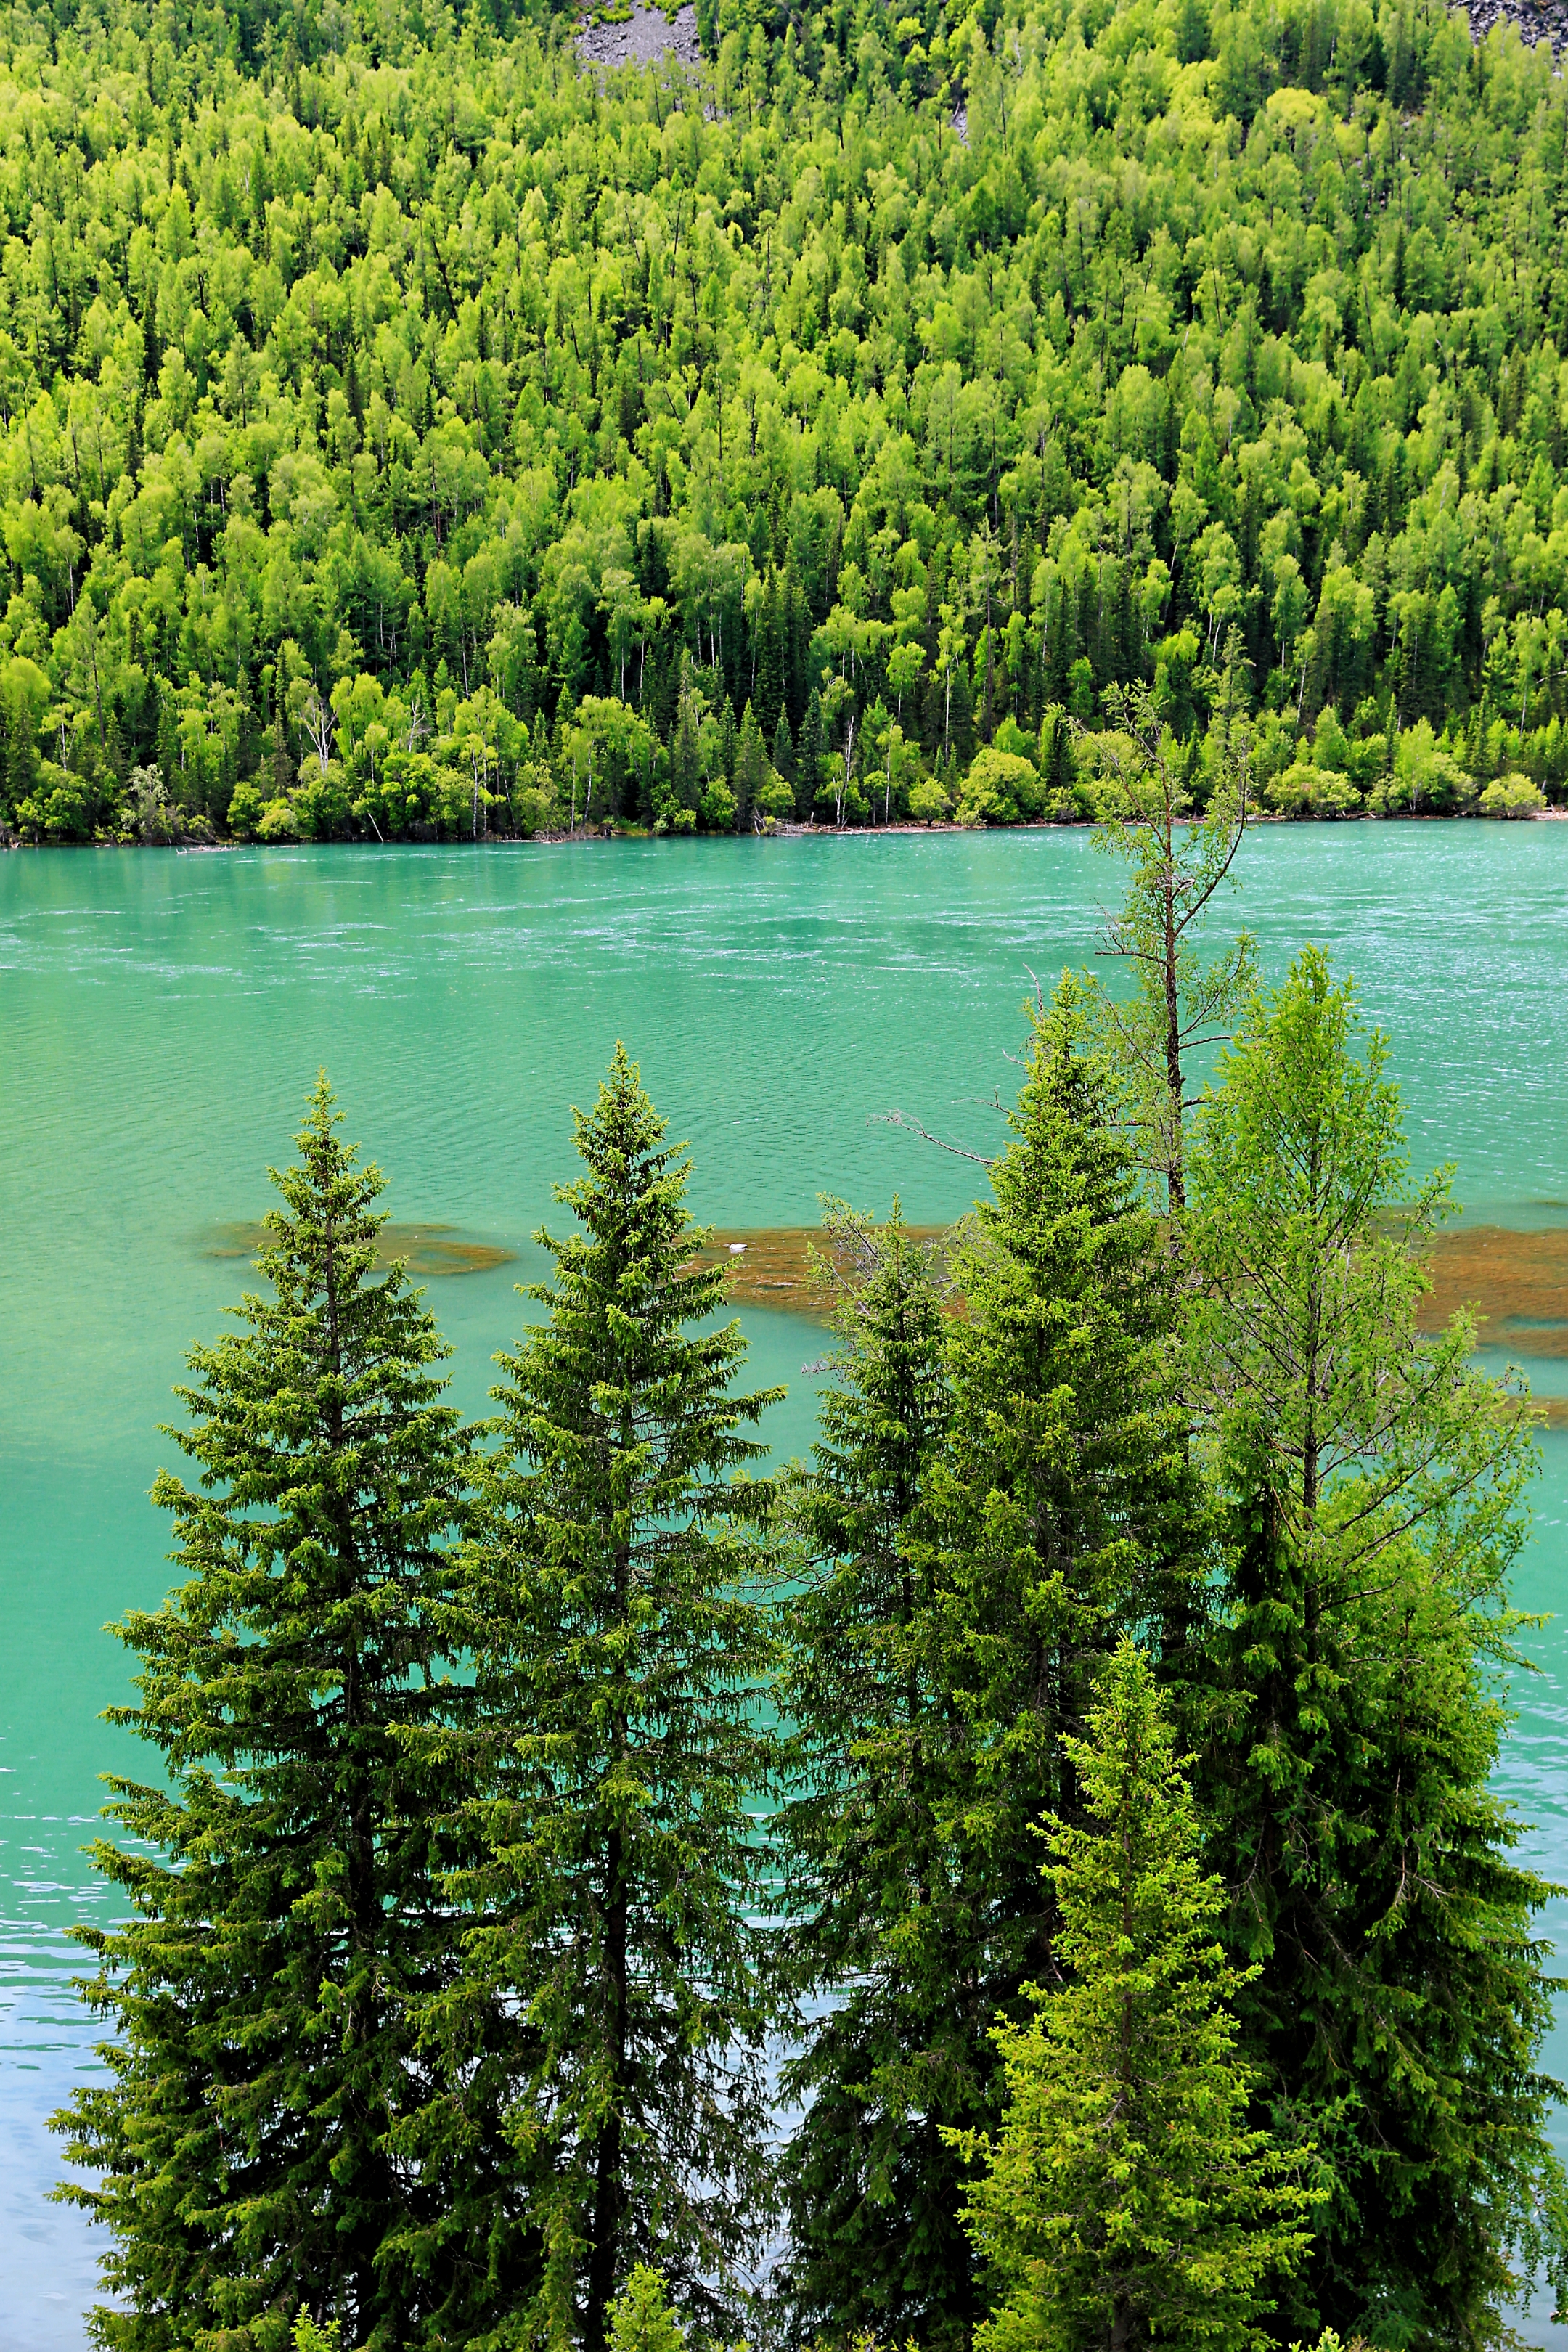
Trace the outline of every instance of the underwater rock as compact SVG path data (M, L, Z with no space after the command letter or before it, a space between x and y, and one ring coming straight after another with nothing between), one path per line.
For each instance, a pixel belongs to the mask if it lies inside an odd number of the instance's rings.
M832 1285L814 1270L814 1261L825 1261L844 1280L853 1272L845 1255L836 1248L825 1228L786 1227L716 1230L695 1263L723 1265L730 1297L736 1306L761 1306L791 1312L820 1324L828 1322L836 1297ZM939 1239L946 1227L910 1227L905 1229L911 1239L929 1244Z
M1442 1328L1458 1307L1468 1307L1478 1314L1479 1344L1518 1354L1548 1358L1568 1358L1568 1226L1521 1231L1491 1224L1459 1224L1436 1236L1428 1263L1432 1284L1418 1310L1419 1328L1429 1332Z
M439 1223L388 1223L381 1229L378 1238L376 1264L384 1268L401 1258L412 1276L426 1278L486 1271L515 1260L515 1251L465 1236L458 1227ZM260 1221L226 1223L211 1228L201 1249L205 1256L220 1259L253 1259L268 1237Z

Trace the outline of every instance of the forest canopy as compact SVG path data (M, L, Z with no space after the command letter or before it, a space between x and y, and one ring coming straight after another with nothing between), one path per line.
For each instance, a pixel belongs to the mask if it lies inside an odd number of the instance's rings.
M10 16L0 83L0 489L10 583L0 635L0 823L31 840L468 837L609 824L726 833L776 824L1076 818L1114 806L1114 689L1147 683L1199 803L1217 767L1215 707L1251 706L1251 772L1263 806L1282 814L1529 813L1568 787L1565 89L1510 27L1472 47L1465 18L1394 0L1047 0L790 8L704 0L704 66L584 70L565 17L424 5L128 9L99 4Z

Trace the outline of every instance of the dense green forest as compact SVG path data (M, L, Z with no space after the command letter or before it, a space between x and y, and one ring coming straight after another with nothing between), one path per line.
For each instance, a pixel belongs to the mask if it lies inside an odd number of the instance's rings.
M1080 815L1115 803L1107 690L1147 681L1202 800L1225 662L1255 715L1251 759L1261 805L1285 814L1527 813L1567 786L1565 98L1547 49L1404 0L1052 0L703 7L704 67L583 71L567 19L401 1L258 10L89 0L7 13L0 96L0 417L9 597L0 631L0 821L28 840L468 836L616 824L678 830Z

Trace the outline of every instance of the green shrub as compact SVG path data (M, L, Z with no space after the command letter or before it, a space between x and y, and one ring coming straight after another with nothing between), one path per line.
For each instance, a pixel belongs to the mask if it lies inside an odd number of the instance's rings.
M1544 793L1523 773L1510 772L1487 784L1480 794L1479 814L1487 818L1519 819L1532 817L1543 812L1547 805Z

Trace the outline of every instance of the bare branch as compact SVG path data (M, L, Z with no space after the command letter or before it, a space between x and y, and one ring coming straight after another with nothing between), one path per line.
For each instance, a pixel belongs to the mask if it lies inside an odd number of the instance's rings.
M915 1133L922 1139L952 1155L989 1168L995 1164L995 1156L978 1154L931 1133L922 1123L896 1108L886 1114L873 1115L868 1118L867 1124L884 1124Z

